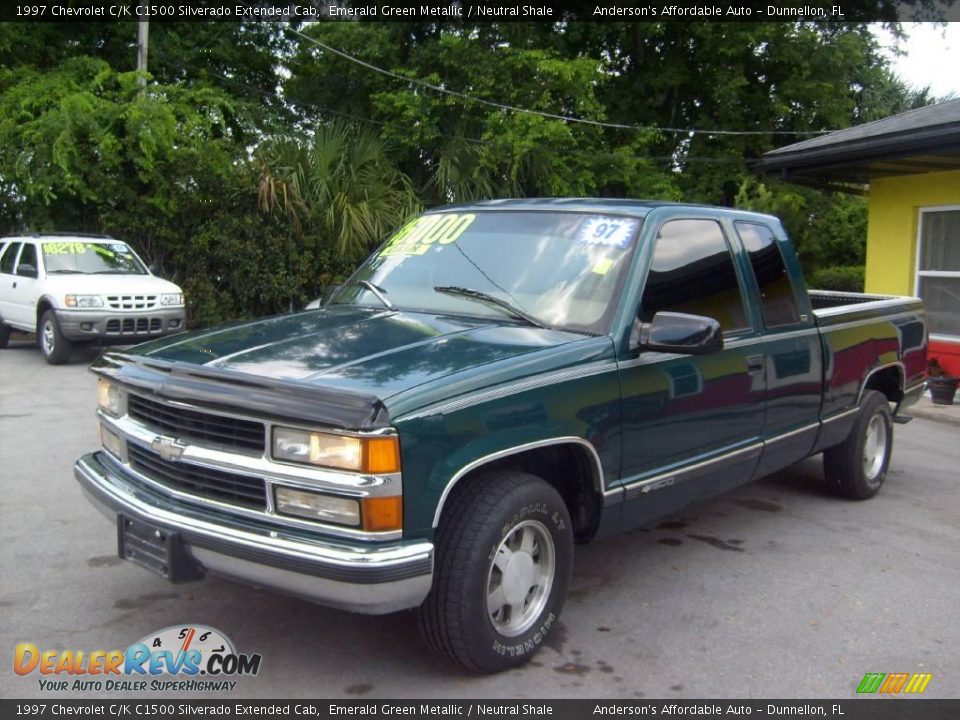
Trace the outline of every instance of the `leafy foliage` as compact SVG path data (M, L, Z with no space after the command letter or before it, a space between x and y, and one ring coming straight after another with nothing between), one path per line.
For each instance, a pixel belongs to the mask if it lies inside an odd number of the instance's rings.
M105 231L132 242L189 293L192 324L284 311L316 297L324 284L344 278L361 256L420 206L505 196L624 196L721 203L776 213L784 219L807 270L863 265L866 212L863 199L755 179L749 167L768 149L800 139L803 131L845 127L930 102L927 90L913 91L892 76L866 25L847 23L392 23L322 22L300 28L310 37L393 73L486 100L478 102L379 73L320 47L278 23L158 23L151 25L149 79L141 90L135 70L136 26L131 23L61 23L0 24L0 232L19 229ZM753 135L691 134L688 128L751 130ZM851 283L855 270L843 270L827 283ZM571 123L556 115L579 117L589 122ZM544 113L517 112L506 105Z
M356 259L419 209L418 201L407 177L398 171L390 159L388 149L383 141L368 129L356 130L338 121L318 128L308 143L285 139L272 140L261 147L256 155L259 166L259 206L265 211L279 213L288 219L295 234L302 241L307 227L316 246L331 245L344 256Z

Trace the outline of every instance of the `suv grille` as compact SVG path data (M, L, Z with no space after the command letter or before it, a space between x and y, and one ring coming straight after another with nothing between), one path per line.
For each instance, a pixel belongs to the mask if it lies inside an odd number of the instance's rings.
M246 451L253 451L261 455L265 450L265 429L263 424L253 421L206 413L156 402L143 397L130 394L128 398L128 415L160 433L172 435L181 440L211 443Z
M114 295L106 297L109 308L115 309L130 310L137 310L150 309L156 306L157 302L157 295Z
M128 452L130 463L139 472L162 485L202 497L260 510L266 508L266 485L263 479L221 471L183 463L165 460L153 452L132 443L128 443Z
M134 318L111 319L107 321L106 329L106 333L111 334L140 334L157 333L162 330L162 318L141 318Z

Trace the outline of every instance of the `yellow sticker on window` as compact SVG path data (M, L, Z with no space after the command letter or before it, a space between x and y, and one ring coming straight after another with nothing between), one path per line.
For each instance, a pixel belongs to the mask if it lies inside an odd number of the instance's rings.
M605 258L597 261L592 268L592 272L601 275L605 275L610 270L614 263L613 259Z
M434 244L447 245L456 241L476 219L474 214L441 213L419 217L410 222L391 238L387 245L381 253L382 256L397 255L419 255L424 253Z

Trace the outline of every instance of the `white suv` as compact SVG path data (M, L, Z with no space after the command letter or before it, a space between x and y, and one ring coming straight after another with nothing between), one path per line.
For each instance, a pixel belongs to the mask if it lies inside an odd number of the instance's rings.
M34 234L0 238L0 349L7 345L11 328L37 334L39 347L48 363L59 364L68 362L73 345L82 343L127 344L185 330L185 308L182 290L175 284L154 276L127 244L106 236L74 234Z

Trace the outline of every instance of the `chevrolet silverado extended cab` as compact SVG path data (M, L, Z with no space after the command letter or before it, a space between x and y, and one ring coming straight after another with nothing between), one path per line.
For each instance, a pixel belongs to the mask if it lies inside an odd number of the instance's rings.
M38 347L49 364L60 364L68 362L74 345L95 344L129 344L185 330L185 309L182 290L174 284L153 275L128 244L104 235L88 235L39 233L0 238L0 349L7 346L11 329L37 334Z
M487 202L428 211L392 236L320 309L180 335L103 356L92 368L99 378L102 449L78 460L74 474L93 503L116 525L120 555L177 582L215 573L365 614L416 608L427 644L467 669L489 673L524 662L542 645L556 624L571 574L574 544L646 523L695 502L822 452L826 482L845 498L868 499L880 490L890 461L894 421L923 389L927 333L919 299L807 292L794 251L775 217L719 208L637 201L556 199Z

